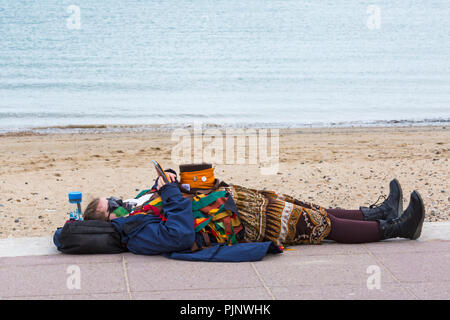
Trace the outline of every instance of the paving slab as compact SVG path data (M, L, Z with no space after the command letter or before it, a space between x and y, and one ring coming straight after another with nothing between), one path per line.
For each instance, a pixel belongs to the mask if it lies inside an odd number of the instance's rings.
M426 300L450 300L450 281L440 281L438 282L417 282L403 283L403 287L407 288L411 292L419 299Z
M435 282L450 281L450 251L446 252L434 252L406 252L405 253L377 252L375 255L378 261L387 268L388 268L395 278L402 282Z
M335 255L307 256L303 257L300 255L295 257L291 256L271 257L255 263L256 268L264 281L269 287L287 286L298 285L322 286L342 284L366 285L367 279L369 275L368 268L372 266L378 266L381 273L381 281L384 283L389 282L393 283L395 280L384 266L380 266L376 259L372 256L368 254L360 254L358 255Z
M58 255L36 256L30 256L10 257L0 258L0 268L9 266L9 267L25 265L29 266L36 265L40 265L65 264L67 265L76 264L109 263L118 262L116 263L121 263L123 259L121 255L117 254L104 254L82 255L78 255L56 254Z
M161 256L139 256L128 253L124 255L125 257L130 288L130 292L141 291L160 291L175 290L180 288L189 289L196 289L215 288L219 290L225 288L235 288L258 287L262 288L263 285L252 267L250 263L218 263L171 260Z
M296 286L274 287L269 287L276 299L285 300L369 300L387 300L391 299L410 300L416 299L416 296L399 284L393 283L383 283L378 290L377 288L369 289L366 284L358 285L342 285L310 286Z
M122 292L127 292L126 283L123 274L123 269L121 263L102 262L82 264L78 263L67 263L68 259L60 264L53 263L46 263L36 264L30 260L29 264L24 258L22 265L0 264L0 297L4 298L9 297L22 297L61 295L80 295L97 294L102 293L106 294ZM46 261L50 262L52 259Z
M450 252L450 240L444 240L414 241L408 240L398 239L394 241L383 241L363 244L362 246L366 248L373 253L402 253L411 252L409 253L418 252L416 253L425 252Z
M26 237L24 238L12 238L0 239L0 257L13 257L20 256L43 255L60 254L56 248L53 243L53 237Z
M228 288L215 289L193 289L161 291L137 292L131 292L132 299L143 300L194 300L199 301L207 299L208 300L270 300L273 298L264 287L256 287L254 288L236 288L232 289Z
M62 294L64 295L50 295L24 296L4 297L1 299L6 300L84 300L128 300L130 295L125 292L116 293L112 292L110 293L103 293L92 294L88 293L68 295Z
M419 241L438 240L450 240L450 221L445 221L447 222L427 222L423 224L421 235L419 239L421 240Z
M323 243L318 245L309 245L307 244L289 247L283 254L291 256L299 255L303 256L316 255L345 255L362 254L366 254L367 252L366 248L361 244L340 244L330 241L323 241Z

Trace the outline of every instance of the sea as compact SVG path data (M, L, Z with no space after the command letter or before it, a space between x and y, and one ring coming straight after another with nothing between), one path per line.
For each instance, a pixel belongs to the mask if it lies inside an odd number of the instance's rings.
M0 0L0 132L103 128L146 128L158 125L188 125L195 122L231 126L304 127L406 125L448 125L450 121L450 0L364 0L145 0Z

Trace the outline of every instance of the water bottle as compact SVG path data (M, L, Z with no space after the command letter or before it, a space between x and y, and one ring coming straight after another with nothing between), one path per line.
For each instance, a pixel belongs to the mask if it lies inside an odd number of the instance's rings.
M76 220L80 221L83 220L82 215L81 203L82 199L82 193L80 192L70 192L68 195L69 199L69 203L73 203L77 204L77 209L71 212L70 213L70 220Z

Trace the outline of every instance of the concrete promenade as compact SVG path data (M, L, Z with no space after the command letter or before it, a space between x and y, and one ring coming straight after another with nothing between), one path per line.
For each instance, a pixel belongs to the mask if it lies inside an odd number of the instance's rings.
M415 241L396 239L375 243L349 245L325 242L321 245L310 245L296 246L280 255L269 255L261 261L241 263L215 263L178 261L159 256L141 256L128 253L109 255L66 255L57 252L50 238L0 239L0 299L162 299L233 299L241 300L312 299L450 299L450 222L440 223L425 223L421 238Z

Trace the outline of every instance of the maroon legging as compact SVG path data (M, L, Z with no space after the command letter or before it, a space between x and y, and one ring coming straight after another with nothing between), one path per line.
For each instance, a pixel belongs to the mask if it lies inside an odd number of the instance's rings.
M331 222L331 231L326 239L335 241L339 243L363 243L380 241L381 237L379 229L379 221L365 221L362 212L358 210L326 209L329 218Z

